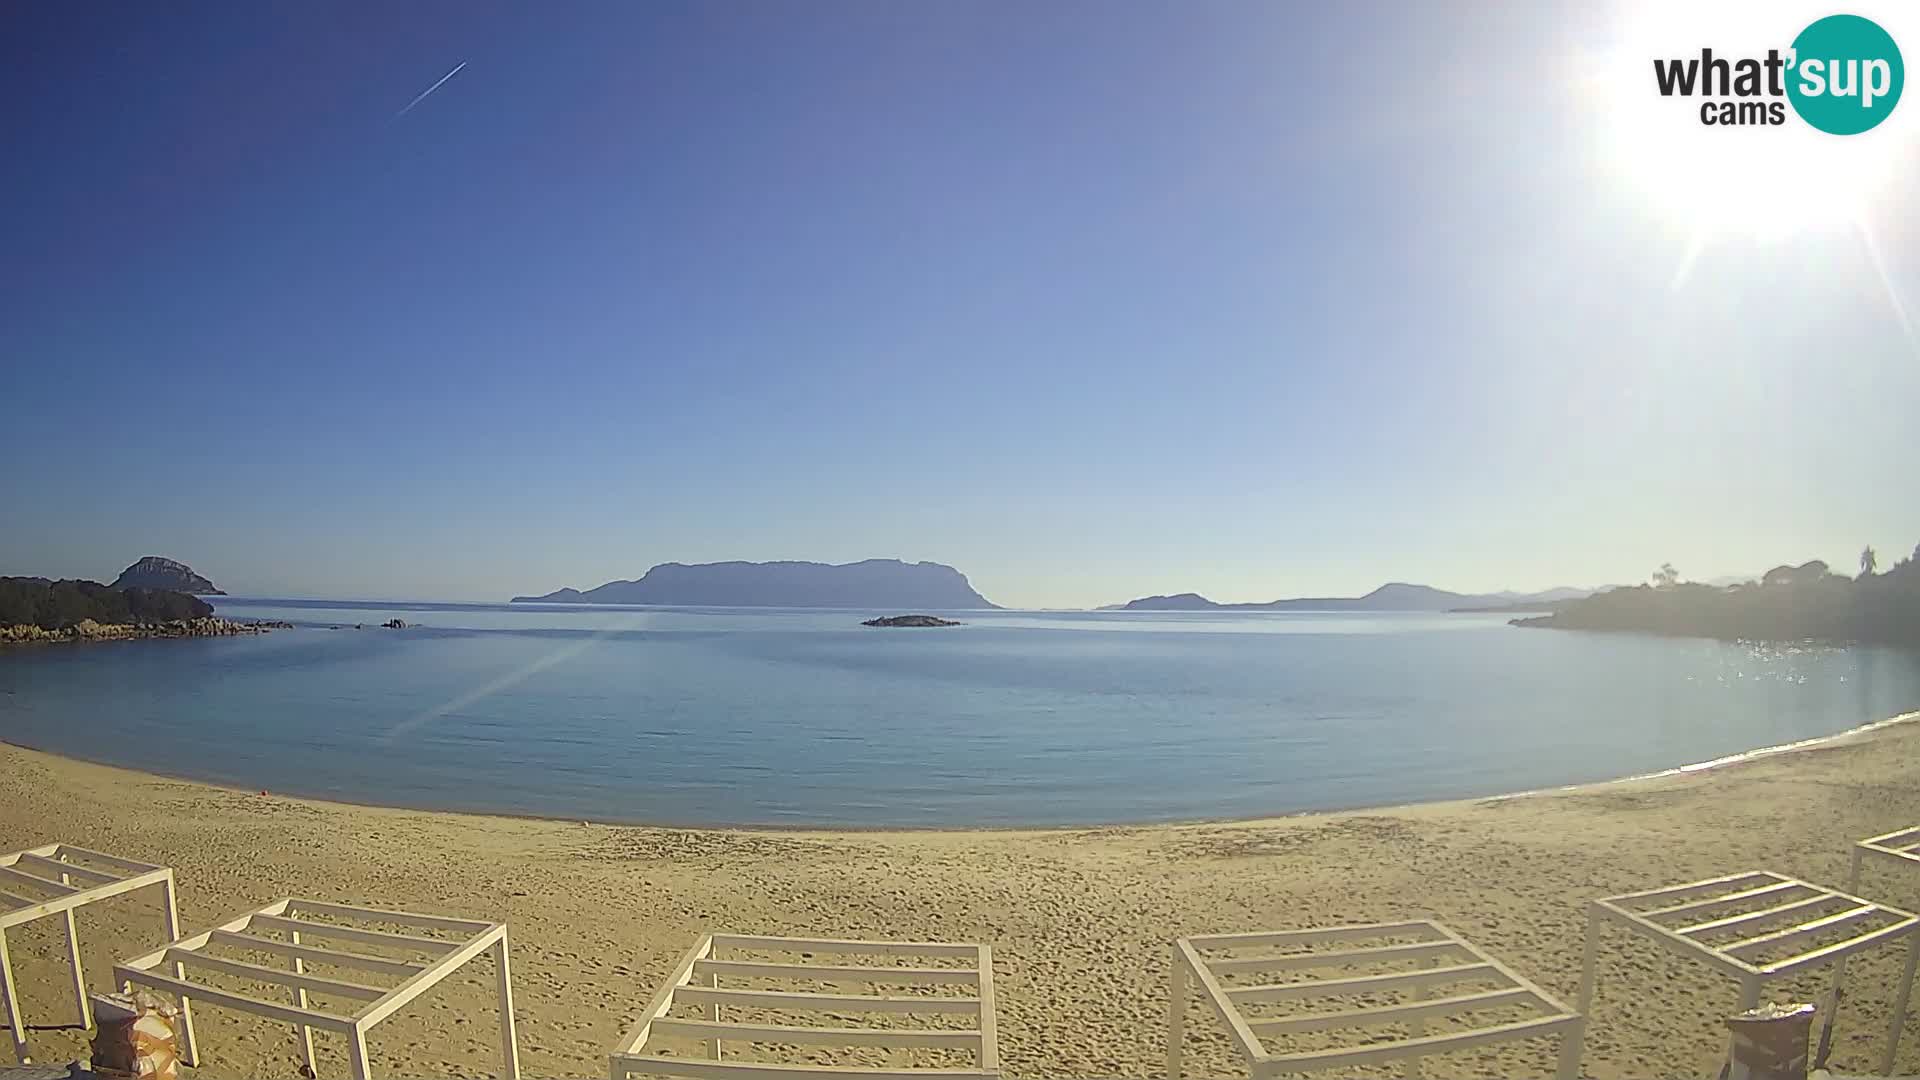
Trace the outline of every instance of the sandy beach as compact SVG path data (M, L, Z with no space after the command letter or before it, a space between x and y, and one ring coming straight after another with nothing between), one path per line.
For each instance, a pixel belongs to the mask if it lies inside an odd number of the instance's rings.
M1759 868L1843 886L1850 840L1920 821L1920 724L1900 723L1836 741L1705 770L1527 796L1234 823L1044 831L853 832L674 830L458 815L353 806L227 790L0 746L0 852L60 840L177 867L187 931L288 894L507 920L512 931L521 1059L527 1076L604 1076L605 1054L699 931L986 941L995 947L1001 1057L1010 1077L1162 1074L1169 943L1177 935L1424 917L1440 919L1560 996L1575 994L1587 898ZM1615 933L1608 937L1583 1067L1590 1077L1712 1076L1724 1051L1720 1017L1736 1008L1735 987L1693 963ZM490 973L475 967L375 1031L374 1066L387 1075L493 1075L499 1070ZM9 933L38 1060L58 1063L84 1054L65 973L57 919ZM291 1028L210 1007L198 1012L204 1075L286 1077L299 1066ZM1901 956L1897 947L1853 963L1833 1066L1866 1073L1877 1064ZM83 949L94 988L107 989L112 961L158 945L157 907L135 896L82 912ZM1428 1065L1429 1077L1550 1075L1551 1039L1464 1052ZM1216 1024L1195 1005L1187 1074L1241 1075ZM1920 906L1920 876L1871 870L1861 891L1895 906ZM342 1047L320 1035L321 1075L344 1075ZM1900 1068L1920 1073L1920 1031L1909 1028ZM1816 974L1791 987L1809 1001L1825 986Z

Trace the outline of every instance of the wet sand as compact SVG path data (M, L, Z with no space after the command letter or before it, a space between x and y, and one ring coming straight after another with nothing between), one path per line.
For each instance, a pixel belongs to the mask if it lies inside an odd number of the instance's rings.
M511 925L521 1060L526 1076L605 1076L606 1055L669 968L701 931L990 942L994 947L1002 1066L1010 1077L1162 1075L1170 940L1179 935L1435 917L1569 1002L1576 989L1588 898L1761 868L1842 887L1851 840L1920 822L1920 724L1901 723L1840 740L1704 770L1534 795L1233 823L1035 831L832 832L658 829L408 811L292 799L168 779L0 745L0 852L59 840L177 868L186 932L288 895L505 920ZM1694 963L1613 931L1607 938L1583 1067L1590 1077L1713 1076L1725 1050L1721 1017L1737 1008L1736 987ZM492 973L482 962L376 1028L370 1042L376 1071L386 1075L494 1075L499 1068ZM38 1061L65 1062L86 1053L75 1019L57 918L8 933ZM219 1008L197 1009L204 1076L293 1076L299 1064L292 1028ZM1876 1068L1903 950L1895 946L1853 962L1832 1064L1844 1072ZM137 895L82 911L83 952L94 989L108 990L111 962L158 946L158 907ZM1428 1077L1551 1075L1551 1038L1431 1058ZM1243 1075L1217 1023L1196 1004L1190 1014L1186 1075ZM1920 874L1871 869L1861 892L1894 906L1920 907ZM340 1040L318 1034L321 1075L346 1073ZM1909 1025L1900 1071L1920 1073L1920 1025ZM1818 973L1786 985L1800 999L1814 1000L1826 983Z

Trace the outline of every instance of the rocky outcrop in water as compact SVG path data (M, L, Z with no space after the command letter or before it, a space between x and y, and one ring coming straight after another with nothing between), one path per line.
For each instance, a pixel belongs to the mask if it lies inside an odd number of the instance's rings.
M919 628L948 627L962 625L960 622L922 614L915 614L876 618L863 621L862 626L888 628Z
M53 629L27 624L0 627L0 644L125 640L155 638L216 637L264 633L274 629L291 628L292 623L267 621L241 622L208 616L197 618L138 624L126 623L103 623L87 618L67 627Z

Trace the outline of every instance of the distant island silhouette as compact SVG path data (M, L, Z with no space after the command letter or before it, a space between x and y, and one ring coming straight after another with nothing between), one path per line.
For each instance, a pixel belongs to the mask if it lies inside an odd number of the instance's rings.
M1536 593L1461 594L1424 585L1394 582L1386 584L1361 597L1300 598L1248 603L1219 603L1193 592L1147 597L1105 609L1131 611L1447 611L1469 609L1541 610L1540 606L1586 596L1590 590L1562 587Z
M1775 567L1759 579L1723 587L1682 581L1669 563L1654 575L1654 584L1614 589L1558 606L1551 615L1511 620L1515 626L1564 629L1643 632L1733 640L1855 642L1920 647L1920 548L1884 573L1877 572L1877 555L1870 547L1862 552L1858 578L1836 573L1823 561Z
M123 570L110 587L114 589L140 588L172 591L194 595L227 595L207 578L198 574L184 563L168 558L150 555L141 558Z
M906 563L896 559L874 559L839 565L800 561L750 562L738 561L697 564L666 563L655 566L639 579L612 581L585 592L567 587L545 595L513 597L513 603L622 604L694 606L964 609L990 609L998 607L973 589L965 575L953 567L935 562Z

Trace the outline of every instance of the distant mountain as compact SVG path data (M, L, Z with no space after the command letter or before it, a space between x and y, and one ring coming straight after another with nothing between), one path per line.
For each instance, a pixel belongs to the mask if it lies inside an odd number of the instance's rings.
M1113 605L1105 610L1209 610L1229 606L1216 603L1196 593L1190 592L1170 595L1159 595L1137 599L1121 605Z
M198 574L181 562L159 556L145 556L123 570L110 587L114 589L140 588L164 590L195 595L227 595L208 579Z
M969 609L996 608L972 587L965 576L951 566L931 562L907 563L893 559L876 559L837 565L798 561L756 562L739 561L690 565L671 562L655 566L639 579L614 581L583 592L568 587L542 596L518 596L512 602L713 606Z
M1500 613L1523 614L1551 613L1560 605L1583 599L1600 591L1568 587L1559 587L1534 594L1523 594L1506 591L1493 595L1494 603L1474 604L1447 609L1458 613Z
M1588 590L1563 587L1536 594L1503 593L1495 594L1461 594L1418 584L1388 583L1361 597L1349 598L1296 598L1257 603L1216 603L1194 592L1142 598L1114 607L1109 610L1167 610L1190 611L1223 610L1263 611L1444 611L1559 602L1588 595Z
M1585 598L1599 590L1577 587L1557 587L1530 594L1505 591L1494 595L1511 603L1553 603Z

